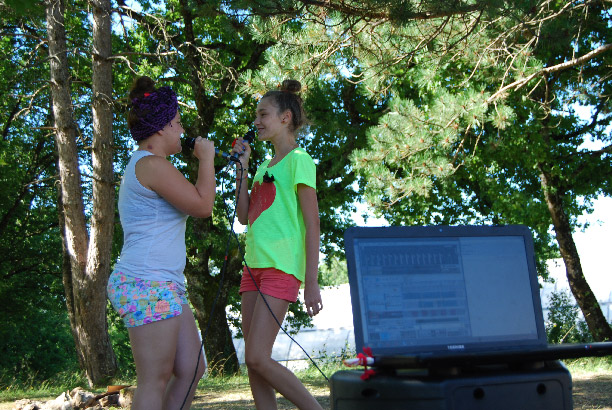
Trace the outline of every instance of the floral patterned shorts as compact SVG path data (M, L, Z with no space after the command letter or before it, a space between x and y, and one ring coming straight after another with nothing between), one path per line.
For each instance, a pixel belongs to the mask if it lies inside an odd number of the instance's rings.
M110 275L107 287L107 294L114 308L119 314L127 327L134 327L177 316L182 313L182 305L188 303L185 293L179 289L175 282L163 282L127 277L121 272L116 270Z

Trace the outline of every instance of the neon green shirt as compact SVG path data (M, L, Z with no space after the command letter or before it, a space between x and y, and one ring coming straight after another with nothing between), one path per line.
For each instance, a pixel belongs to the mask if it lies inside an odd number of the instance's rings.
M248 266L254 268L275 268L292 275L304 283L306 262L305 253L305 226L297 192L297 184L304 184L316 189L316 167L310 155L303 149L298 147L285 156L282 160L270 168L268 160L264 161L259 167L254 177L250 195L245 259Z

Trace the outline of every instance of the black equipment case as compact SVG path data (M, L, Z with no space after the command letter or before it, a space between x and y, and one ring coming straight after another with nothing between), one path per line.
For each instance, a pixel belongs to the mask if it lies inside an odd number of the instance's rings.
M416 372L378 373L366 380L361 380L362 371L356 370L337 371L331 378L331 410L573 410L571 374L560 361L545 363L535 364L536 368L510 369L501 367L485 369L481 368L472 373L466 371L448 374L432 375L426 371L422 373Z

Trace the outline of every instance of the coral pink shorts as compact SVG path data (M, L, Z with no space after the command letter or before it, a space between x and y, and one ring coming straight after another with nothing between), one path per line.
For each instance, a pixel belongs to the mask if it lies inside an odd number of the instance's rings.
M240 287L240 295L244 292L260 290L263 294L291 302L297 301L301 281L292 275L279 270L275 268L248 268L245 266L243 270L243 274ZM249 273L249 269L253 276Z

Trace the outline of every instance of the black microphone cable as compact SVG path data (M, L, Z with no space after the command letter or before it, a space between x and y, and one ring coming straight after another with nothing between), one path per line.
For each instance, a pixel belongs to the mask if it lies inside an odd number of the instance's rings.
M300 348L315 367L323 376L329 384L329 379L303 347L292 337L282 325L278 318L275 316L264 295L257 284L249 267L246 262L243 250L238 236L233 227L236 216L238 202L243 180L242 176L245 171L238 159L236 155L232 155L230 159L228 154L220 155L229 160L228 164L232 162L237 162L240 166L240 181L238 186L233 214L230 216L225 200L222 200L224 210L229 223L230 228L227 239L223 264L220 273L220 277L218 289L212 304L211 311L205 330L202 336L201 344L196 362L196 366L193 377L186 395L180 408L182 410L188 398L196 379L199 366L199 362L203 352L204 344L221 291L227 266L227 261L229 250L230 240L232 236L235 238L239 252L243 262L258 292L275 321L279 327L290 339L294 343ZM192 138L192 141L191 148L196 140ZM222 182L221 192L225 192L224 191ZM189 140L185 143L189 146ZM218 156L220 151L216 150ZM245 138L249 142L252 140ZM248 135L253 131L249 131Z
M204 332L201 338L201 343L192 380L179 410L182 410L188 398L197 377L200 359L202 355L204 347L204 342L208 333L219 297L221 292L227 265L227 259L229 252L229 248L231 236L231 232L233 232L233 221L236 215L236 208L232 217L230 218L226 211L226 217L230 223L230 231L227 238L224 259L222 267L220 271L220 277L219 284L211 309L208 321ZM216 153L224 158L228 159L228 162L222 169L226 167L230 162L234 161L233 156L230 156L215 149ZM195 143L195 138L189 138L184 142L189 148L193 148ZM223 199L224 209L227 209ZM246 135L250 135L251 131ZM236 201L238 200L238 195Z
M239 239L236 233L233 228L233 222L229 232L234 235L239 251L242 256L242 260L258 292L275 321L279 327L290 339L294 343L302 350L307 357L317 369L321 373L329 384L329 379L316 363L306 351L287 331L282 325L278 318L275 316L264 295L257 284L255 279L245 259L244 253L241 246ZM240 184L240 188L242 183L242 175L244 171L241 164L239 163L241 165L240 170L241 177ZM236 203L238 202L238 198L239 192L237 194ZM235 217L235 211L234 214Z
M180 410L182 410L188 398L197 377L200 359L202 355L204 347L204 343L213 318L216 306L221 293L222 287L227 266L227 258L229 253L229 249L232 227L231 230L228 234L226 244L224 260L220 273L219 285L214 299L204 333L202 334L201 343L199 350L193 377L182 404L181 405ZM235 218L236 211L235 210L232 219Z

